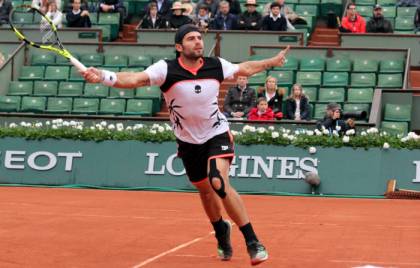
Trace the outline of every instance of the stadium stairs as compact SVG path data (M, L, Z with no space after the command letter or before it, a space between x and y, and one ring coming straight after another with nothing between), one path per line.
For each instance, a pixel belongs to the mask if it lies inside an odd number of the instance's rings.
M308 43L309 48L310 47L325 46L331 46L336 47L340 46L340 41L338 33L338 29L334 28L328 28L323 21L318 21L318 22L314 30Z

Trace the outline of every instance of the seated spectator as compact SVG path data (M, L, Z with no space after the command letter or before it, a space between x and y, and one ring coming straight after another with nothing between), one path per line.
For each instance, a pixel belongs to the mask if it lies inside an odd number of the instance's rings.
M89 15L89 11L85 9L82 9L81 4L81 0L73 0L72 5L72 10L68 12L67 12L66 16L67 24L68 27L74 27L87 28L91 27L91 23Z
M224 0L227 1L229 4L229 8L230 6L229 13L236 15L237 16L238 16L242 13L239 1L237 0Z
M281 8L280 13L286 17L288 21L288 29L291 30L295 28L293 26L295 23L300 25L303 20L306 24L307 23L304 18L296 14L291 7L285 4L285 0L277 0L273 1L279 4ZM270 15L271 11L271 3L273 2L268 2L264 7L262 15L263 17L266 16Z
M238 29L241 30L260 30L262 21L262 16L258 11L257 13L256 8L258 5L255 0L247 0L246 4L245 5L247 9L247 10L240 15L238 21Z
M393 29L390 21L386 19L383 17L382 8L379 4L378 4L374 6L373 15L371 19L368 22L366 26L366 31L370 33L393 33Z
M176 29L182 26L182 25L192 23L192 20L187 16L183 15L183 13L185 10L182 6L181 2L174 2L172 7L171 9L173 13L170 17L169 20L169 27L173 29Z
M248 118L250 120L262 121L267 120L274 120L274 114L270 107L268 107L267 99L264 97L260 97L257 101L257 107L252 108L249 113Z
M397 7L420 7L420 0L399 0L396 4Z
M186 11L182 14L188 16L191 18L193 18L196 13L197 4L193 2L190 0L181 0L182 5L185 10Z
M288 26L286 17L280 13L280 8L281 8L279 4L275 2L273 2L270 7L271 7L271 13L263 18L262 25L262 30L271 31L287 31Z
M197 13L194 19L194 24L198 26L201 30L205 30L209 27L211 20L208 6L204 4L198 6L198 15Z
M158 13L158 15L166 20L168 20L172 13L171 9L172 5L173 4L171 0L150 0L149 3L149 4L154 3L157 5ZM149 6L148 4L144 10L147 15Z
M219 5L219 0L200 0L197 5L199 6L202 5L206 5L208 8L209 17L212 18L214 18L217 13ZM196 13L198 13L198 10L196 10Z
M212 29L221 30L233 30L237 29L237 16L233 14L230 13L230 6L229 2L225 1L221 1L219 4L219 11L218 13L212 22Z
M310 112L311 111L308 98L303 94L303 90L300 84L294 84L292 87L292 91L290 96L287 98L286 103L286 112L285 117L286 119L297 120L309 120L311 119Z
M0 0L0 25L9 23L9 15L13 7L12 6L11 2L10 2L6 0Z
M81 0L80 3L80 8L82 11L85 10L92 12L96 12L96 8L95 5L91 5L91 7L89 7L89 5L88 0ZM67 13L72 11L73 9L73 1L69 1L65 7L63 9L63 13ZM92 9L89 9L90 8Z
M122 0L100 0L99 3L99 11L105 13L120 13L119 30L122 31L123 27L124 18L125 14L125 9Z
M249 79L245 76L237 76L237 84L235 87L231 87L228 91L224 101L224 113L227 117L238 118L246 118L251 108L255 106L255 90L247 85Z
M340 108L338 104L334 103L331 103L327 105L325 117L317 122L317 127L320 131L324 128L328 130L332 135L335 130L340 135L344 135L347 130L356 128L355 127L355 123L353 119L343 120L342 117L342 113Z
M57 8L57 6L55 0L50 0L48 5L47 10L48 10L45 16L49 18L57 28L62 28L62 19L63 15Z
M414 29L416 33L420 31L420 7L418 8L417 8L414 19Z
M285 92L284 88L278 88L277 85L277 80L276 78L272 76L268 76L266 79L264 88L260 88L258 91L257 98L264 97L268 100L268 105L272 110L276 119L281 119L283 118L282 107L283 95L284 97Z
M37 8L44 14L46 14L48 11L48 7L49 1L47 0L32 0L32 5L30 6L33 6ZM60 10L61 10L61 0L56 0L57 9Z
M155 2L151 2L150 4L149 2L148 12L143 18L140 23L140 28L145 29L158 29L167 28L169 25L166 20L162 16L158 14L157 4Z
M346 16L342 18L341 26L339 26L339 30L342 32L361 33L365 33L366 31L366 24L365 19L358 14L356 10L356 6L354 3L350 3L347 7Z

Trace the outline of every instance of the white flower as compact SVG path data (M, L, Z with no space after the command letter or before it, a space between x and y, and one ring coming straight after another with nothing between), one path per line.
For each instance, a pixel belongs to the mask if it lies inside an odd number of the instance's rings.
M286 129L286 133L290 133L292 131L290 129Z
M407 137L410 141L411 139L415 140L418 140L420 136L419 137L416 133L412 132L409 132L407 135Z
M234 136L237 136L239 132L234 130L231 130L231 134Z
M281 130L284 134L285 133L288 131L286 129L282 127Z
M362 131L361 134L361 136L366 136L368 134L364 131Z
M66 127L70 126L70 122L66 121L65 121L61 124Z
M346 133L347 136L350 136L355 134L355 130L353 129L349 129L351 130L347 130Z
M40 122L36 123L35 122L35 126L36 128L40 128L44 125Z
M120 131L124 130L124 125L121 123L117 123L116 126L117 130Z
M163 126L159 126L158 128L158 132L162 133L163 131L164 133L165 129Z
M52 129L57 129L59 127L56 125L52 125Z
M83 130L83 126L79 125L75 127L77 128L75 129L82 130Z
M295 139L295 136L291 135L289 135L288 138L291 142L292 141Z
M152 129L158 128L160 125L155 123L155 124L152 125Z
M91 130L95 130L95 126L91 126L90 128Z
M254 132L256 131L255 127L247 125L244 126L242 131L245 133L246 132Z
M172 128L169 124L165 123L165 129L168 131L172 131Z
M101 124L96 124L95 127L99 130L101 131L105 129L104 128Z
M12 123L8 126L11 128L13 128L17 127L17 124L16 123Z
M78 124L76 121L72 120L70 122L70 126L77 126Z
M26 122L22 121L24 122L22 122L19 124L23 127L26 127Z
M264 127L260 127L256 130L259 131L257 132L261 134L266 132L266 129Z
M127 131L131 131L133 128L131 126L127 126L126 129Z
M390 147L390 146L386 141L383 145L383 149L389 149Z
M286 139L288 138L288 134L286 133L285 133L281 136Z
M314 131L316 135L317 136L321 136L323 133L317 129L314 130Z
M368 134L375 134L379 132L380 131L376 128L372 127L373 128L369 128L367 131Z
M333 133L332 134L337 137L339 136L339 132L338 134L337 130L333 130Z
M343 140L343 143L348 143L350 141L350 137L346 135L345 135L342 140Z
M410 139L407 137L403 137L402 139L401 137L401 142L405 143L406 142Z
M323 129L322 133L325 135L329 135L330 133L327 129Z
M295 135L299 135L300 134L299 130L296 130L294 131Z
M108 125L108 127L109 130L114 130L115 128L116 127L112 124Z
M45 124L46 125L48 126L52 123L50 121L46 121Z
M59 119L52 120L53 125L54 124L57 124L58 125L63 123L63 119L59 118Z
M306 130L306 134L309 136L313 136L314 135L314 131L308 130L307 132Z
M337 125L336 128L337 131L340 131L341 130L341 126Z
M310 154L315 154L317 151L316 147L311 146L311 148L310 146L308 150Z
M145 126L142 124L135 124L133 128L135 130L143 128Z
M272 138L275 139L279 137L280 135L278 134L280 133L275 131L271 133Z
M100 124L104 129L107 125L107 122L105 121L101 121Z
M155 129L151 129L149 132L152 134L156 134L157 133Z
M267 128L271 131L274 131L275 130L274 126L270 126Z

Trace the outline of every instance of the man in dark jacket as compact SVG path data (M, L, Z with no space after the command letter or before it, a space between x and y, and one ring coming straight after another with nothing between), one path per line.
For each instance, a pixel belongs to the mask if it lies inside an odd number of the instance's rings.
M240 15L238 21L238 29L243 30L260 30L262 21L262 16L258 11L257 13L256 8L258 5L255 0L247 0L246 4L245 5L247 9L247 10Z
M12 5L11 2L4 0L0 0L0 25L9 23L9 15L12 9Z
M330 134L333 134L335 130L339 135L343 135L345 134L347 130L356 128L355 127L355 123L353 119L343 120L342 117L342 113L339 105L335 103L331 103L327 105L326 113L325 117L317 122L317 127L320 131L324 128L330 132Z
M167 21L162 16L158 14L157 4L155 2L151 2L150 4L149 2L148 12L144 17L140 23L140 28L145 29L158 29L167 28Z
M378 4L377 3L374 7L373 14L372 18L369 20L366 26L366 31L370 33L393 33L393 29L391 24L389 20L385 19L383 16L382 7Z
M233 14L230 13L230 6L229 2L225 1L221 1L219 4L219 12L215 18L212 23L212 29L221 30L233 30L237 29L237 16Z
M125 9L122 0L100 0L99 4L99 8L100 12L109 13L114 13L118 12L120 14L119 29L121 31L122 31L125 13Z
M262 28L263 30L272 31L287 31L287 18L283 15L280 13L281 7L279 3L275 2L273 2L270 7L271 13L270 11L270 15L265 16L263 19L262 24Z
M237 81L237 85L229 89L225 97L224 106L223 111L224 109L224 114L228 117L238 118L242 118L246 117L251 109L256 105L256 101L255 90L247 86L248 80L246 76L238 76Z
M176 29L182 26L183 25L192 23L192 19L188 16L182 14L186 10L182 7L182 3L177 1L178 2L174 2L172 7L171 9L173 13L168 20L169 22L169 27L173 29Z
M420 30L420 7L418 8L417 8L414 18L414 24L415 32L419 32Z
M68 11L66 14L67 26L70 27L78 27L82 28L87 27L91 27L91 23L89 15L89 12L86 10L82 10L81 7L81 0L73 0L72 5L72 10Z

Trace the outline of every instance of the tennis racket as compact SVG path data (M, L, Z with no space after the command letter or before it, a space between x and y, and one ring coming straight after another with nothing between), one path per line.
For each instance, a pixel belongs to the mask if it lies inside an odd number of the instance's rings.
M67 58L79 71L83 72L87 69L82 63L72 56L70 52L64 48L58 36L57 29L52 20L43 14L38 8L28 5L20 5L13 8L9 15L9 22L12 29L20 40L25 42L29 45L34 47L52 51L63 57ZM25 35L22 29L23 24L15 18L24 17L32 17L33 18L40 17L39 27L39 33L34 35L33 40L29 40Z

